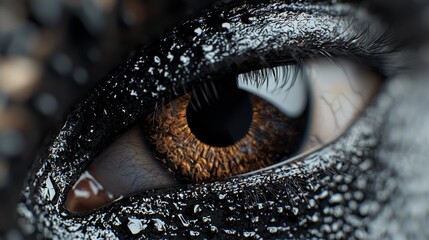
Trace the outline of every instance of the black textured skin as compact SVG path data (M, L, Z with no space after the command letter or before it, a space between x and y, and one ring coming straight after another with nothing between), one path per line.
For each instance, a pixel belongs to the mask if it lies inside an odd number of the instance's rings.
M409 198L410 179L424 179L421 169L427 169L425 159L427 151L421 144L427 142L424 103L428 101L424 93L428 83L416 76L413 82L391 76L372 103L342 137L318 151L275 168L262 171L251 175L208 184L183 186L178 188L148 191L133 197L123 199L105 208L84 216L74 216L64 209L65 194L92 158L118 135L154 108L181 93L181 89L197 84L202 77L217 74L219 69L229 72L246 71L265 66L289 63L301 58L327 55L356 58L382 73L388 73L389 67L376 68L378 62L400 60L391 56L391 49L385 47L390 39L379 36L365 35L354 41L360 34L367 19L355 18L347 5L316 3L282 3L275 1L254 3L249 1L247 6L240 2L216 9L186 22L157 41L144 48L101 83L69 116L62 129L47 151L35 164L23 193L23 201L18 207L21 228L31 237L67 239L96 237L103 238L201 238L234 239L247 237L269 239L273 238L306 239L310 238L337 239L351 238L364 239L392 238L401 236L425 239L429 234L423 230L428 217L426 204L420 206L421 214L417 216L409 209L408 200L418 205L425 195L424 185ZM128 224L137 220L147 227L135 234L131 233ZM202 50L201 45L213 46L214 55ZM240 42L240 37L254 37L252 42ZM398 227L387 227L391 216ZM48 187L51 182L56 190L50 193ZM316 28L306 28L310 23L316 23ZM130 95L131 90L138 92L138 97ZM404 161L408 161L408 169L403 168ZM172 50L173 62L167 57ZM294 21L298 25L284 26ZM413 114L421 117L406 118ZM418 89L408 96L412 88ZM422 230L416 232L411 226ZM249 21L254 16L258 21Z

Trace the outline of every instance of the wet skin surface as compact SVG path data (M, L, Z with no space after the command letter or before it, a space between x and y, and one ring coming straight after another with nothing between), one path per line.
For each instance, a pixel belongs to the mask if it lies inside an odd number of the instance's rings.
M392 67L380 63L391 59L390 50L376 41L386 43L391 40L378 35L359 34L368 19L354 18L349 5L299 4L273 3L235 3L212 11L183 24L159 41L147 46L101 83L69 116L62 129L45 154L38 160L24 190L23 202L19 204L20 222L28 234L54 238L112 237L125 238L179 238L188 237L225 239L242 237L259 238L388 238L404 236L424 239L428 233L415 231L423 228L428 217L428 209L423 200L427 194L424 183L413 191L417 179L424 179L426 150L422 146L427 140L428 128L423 103L428 101L426 94L427 82L414 75L412 81L400 75L387 75ZM88 163L115 137L132 125L134 121L151 112L154 107L181 93L182 89L197 83L204 76L215 75L219 69L244 72L262 66L260 59L264 59L263 64L278 65L325 55L357 59L388 77L387 81L375 99L343 136L320 150L277 167L246 176L210 183L147 191L131 197L122 199L107 207L82 216L71 214L64 208L65 195ZM407 202L414 203L420 211L412 211ZM213 46L208 52L201 46ZM415 125L413 130L401 126ZM169 53L175 57L171 61L168 57ZM420 116L411 119L410 115Z

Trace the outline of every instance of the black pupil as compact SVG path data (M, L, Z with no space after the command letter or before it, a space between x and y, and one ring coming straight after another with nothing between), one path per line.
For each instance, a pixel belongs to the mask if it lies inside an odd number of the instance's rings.
M243 138L248 133L252 120L253 111L251 102L248 93L242 90L238 89L235 79L228 79L228 81L217 81L217 83L209 84L192 92L192 96L187 108L187 118L188 124L193 134L202 142L209 145L217 147L224 147L232 145Z

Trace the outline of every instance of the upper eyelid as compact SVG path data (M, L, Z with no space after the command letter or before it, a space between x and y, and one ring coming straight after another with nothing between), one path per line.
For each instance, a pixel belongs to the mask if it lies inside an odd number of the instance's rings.
M154 71L166 67L157 60L168 61L168 50L162 54L153 49L158 45L165 49L171 49L166 44L175 36L182 36L182 41L177 40L179 48L201 48L201 45L193 45L182 31L193 29L193 32L202 25L205 17L191 20L162 40L160 45L153 44L151 50L143 52L144 56L137 56L129 60L115 73L95 89L91 96L82 102L80 106L71 115L50 150L50 158L59 162L61 170L73 173L71 177L64 177L69 186L77 177L77 173L113 138L122 132L146 112L153 110L153 106L162 99L162 93L167 93L166 88L172 85L181 86L186 79L190 81L197 76L203 76L202 68L207 73L216 69L209 67L215 65L220 66L225 65L226 59L235 53L231 50L214 64L208 61L200 61L196 56L194 60L200 64L189 63L188 65L174 64L176 68L173 72L177 80L163 74L150 76L150 67L154 67ZM340 42L346 43L353 36L345 34L343 39L337 37L345 32L339 31L333 34L333 29L323 28L321 34L325 33L327 46L333 47ZM293 41L283 42L276 42L281 46L288 46L289 48L299 40L305 45L300 47L305 48L310 36L297 34ZM325 24L324 20L348 22L341 17L320 14L312 20L319 20L321 24ZM204 33L208 35L212 32L212 41L219 40L218 29L208 26ZM271 20L284 21L284 19L273 14L264 17ZM274 38L278 36L279 32L275 32L269 37ZM254 36L266 39L271 39L257 34ZM307 33L316 33L309 28ZM63 155L62 160L58 159L57 155ZM72 159L74 164L65 164ZM283 4L285 9L289 9L289 5ZM303 24L307 24L306 19L302 19ZM192 27L195 23L201 23L196 27ZM221 43L232 45L230 41ZM259 45L258 49L262 50L264 46ZM263 24L260 18L258 24ZM97 106L102 101L102 107ZM253 58L258 60L260 55ZM155 92L159 96L152 96ZM265 46L270 49L273 46Z
M322 55L333 56L355 55L357 58L378 57L390 50L373 43L381 41L375 37L365 35L365 29L353 29L349 28L353 23L341 17L346 11L342 11L337 8L330 10L326 7L308 8L278 4L284 7L278 9L273 19L272 5L258 8L251 14L268 13L259 16L253 26L245 26L239 19L244 13L234 12L222 23L218 21L217 26L208 24L208 18L202 17L194 19L186 23L180 28L173 31L152 48L161 47L157 52L141 52L141 56L127 63L129 72L147 79L142 81L146 88L156 89L157 97L162 97L163 87L160 92L156 86L170 87L174 90L179 89L188 82L203 78L220 70L227 71L241 63L247 56L254 61L239 66L243 72L255 69L242 69L254 64L258 65L265 64L284 64L286 60L292 61L304 56ZM280 63L274 63L267 53L267 49L282 52L290 51L283 55L287 59ZM240 9L245 11L248 18L250 10L247 5ZM281 21L299 25L286 27ZM318 37L316 45L311 44L311 39ZM227 14L228 11L219 11L219 15ZM313 25L315 29L308 29L306 25ZM262 32L267 30L266 26L269 26L271 32ZM173 36L183 36L183 33L189 34L182 38ZM234 34L243 38L233 38ZM303 32L296 34L296 32L305 29ZM302 16L307 13L308 19ZM281 11L289 11L282 15ZM346 51L340 47L347 47ZM249 42L249 36L253 38ZM171 38L175 38L172 44ZM285 39L284 35L288 35Z

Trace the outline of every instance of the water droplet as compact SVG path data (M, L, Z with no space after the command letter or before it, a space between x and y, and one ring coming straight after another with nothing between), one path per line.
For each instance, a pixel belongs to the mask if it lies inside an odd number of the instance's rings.
M129 218L129 221L127 225L128 228L132 234L137 234L142 231L146 229L148 225L147 225L145 220L141 220L137 219Z
M40 191L43 198L47 199L52 202L56 194L56 191L53 183L50 177L48 176L45 182L45 186L42 187Z
M159 219L152 219L153 223L154 221L155 230L159 231L160 232L165 231L166 229L165 222Z
M174 55L171 54L171 52L168 52L167 59L169 59L170 62L172 62L174 58Z
M222 23L222 27L229 30L231 28L231 24L229 23Z
M183 64L185 66L187 66L189 64L190 60L190 58L186 56L182 56L181 55L180 60Z
M208 52L212 51L213 50L213 46L211 45L202 45L202 47L203 51Z
M278 229L275 227L267 227L267 229L271 234L272 232L272 234L277 232Z
M200 28L196 28L194 31L198 36L201 35L202 31L202 29Z
M200 204L196 204L193 209L193 211L196 215L196 213L200 213L202 211L200 206L198 205Z
M160 91L165 91L166 89L166 87L162 85L158 85L157 88L158 93Z
M184 218L185 217L181 214L178 214L178 218L179 218L181 222L184 227L188 227L190 224L190 222Z
M328 195L328 191L325 190L323 191L318 195L318 199L323 199L327 197Z
M135 90L131 90L130 95L133 96L137 97L138 96L136 91Z
M340 194L335 194L331 196L329 200L330 203L332 204L339 203L343 201L343 196Z
M292 212L295 216L299 214L299 209L297 207L293 207L292 210Z

